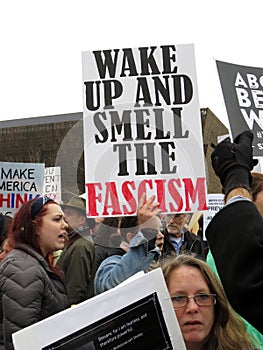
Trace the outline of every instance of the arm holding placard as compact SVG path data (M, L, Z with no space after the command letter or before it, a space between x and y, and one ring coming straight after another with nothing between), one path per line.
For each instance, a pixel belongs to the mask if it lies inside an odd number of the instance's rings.
M230 302L234 309L262 333L263 329L262 323L263 305L260 301L263 294L263 271L262 267L263 245L263 219L252 200L250 187L251 183L251 171L255 163L252 156L252 144L253 136L250 131L246 131L241 134L231 143L229 139L223 141L217 146L212 154L212 164L216 174L220 178L225 194L225 198L227 205L218 213L214 217L208 226L206 232L206 236L217 267L218 272ZM233 275L236 282L233 284Z

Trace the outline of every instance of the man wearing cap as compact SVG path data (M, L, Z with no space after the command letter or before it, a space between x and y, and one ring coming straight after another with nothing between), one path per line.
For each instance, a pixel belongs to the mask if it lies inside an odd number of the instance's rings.
M95 247L90 233L94 225L94 219L90 219L86 217L86 210L85 199L75 195L68 203L62 206L66 220L70 227L68 235L68 241L57 262L57 265L61 268L65 275L67 289L71 304L77 304L93 296L94 292L95 257Z

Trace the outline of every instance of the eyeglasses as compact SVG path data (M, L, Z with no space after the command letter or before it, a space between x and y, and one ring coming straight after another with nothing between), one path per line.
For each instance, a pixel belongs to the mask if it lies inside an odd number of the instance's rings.
M165 220L167 221L171 221L175 219L175 220L179 220L185 218L187 214L186 213L183 213L179 214L168 214L165 216Z
M190 299L193 299L198 306L211 306L216 304L216 295L214 294L196 294L198 295L190 296L180 295L171 297L172 303L173 301L174 310L176 310L180 308L185 307L188 305Z

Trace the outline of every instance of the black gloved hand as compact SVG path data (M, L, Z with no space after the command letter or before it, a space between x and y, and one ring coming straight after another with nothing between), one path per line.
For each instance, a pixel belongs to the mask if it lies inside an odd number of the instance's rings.
M243 132L235 138L234 142L231 144L229 137L217 145L214 151L211 155L212 165L216 175L219 177L225 194L226 195L233 189L239 187L243 187L250 191L250 186L252 177L250 172L257 163L259 161L253 159L253 152L252 145L253 135L249 130Z

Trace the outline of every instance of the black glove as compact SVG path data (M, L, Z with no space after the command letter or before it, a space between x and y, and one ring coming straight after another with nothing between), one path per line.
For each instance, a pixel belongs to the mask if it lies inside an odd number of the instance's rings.
M239 187L245 188L250 191L250 186L252 178L250 173L253 168L258 162L257 160L253 160L252 152L253 153L252 145L253 135L249 130L243 132L235 138L234 142L231 144L229 137L217 145L215 149L211 155L212 165L216 175L220 178L221 183L223 187L223 191L226 196L233 189Z

